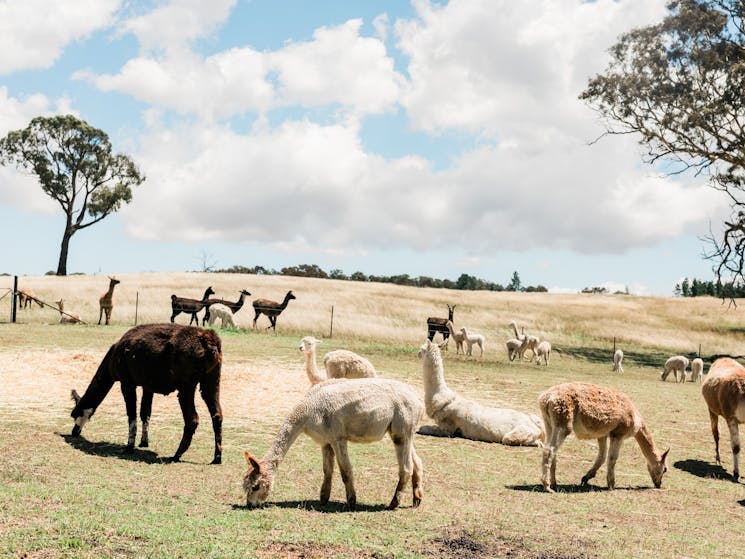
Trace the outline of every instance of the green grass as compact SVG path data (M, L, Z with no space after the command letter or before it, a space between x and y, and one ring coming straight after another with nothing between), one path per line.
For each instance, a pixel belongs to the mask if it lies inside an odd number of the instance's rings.
M264 454L286 412L259 409L250 397L232 404L225 421L223 465L210 467L213 437L203 402L197 402L202 423L182 463L164 463L177 447L183 425L174 396L155 398L149 449L137 449L134 455L121 455L126 436L126 418L118 387L111 392L80 440L70 438L69 387L90 380L90 367L83 375L69 359L76 352L87 352L98 358L127 329L127 325L71 327L36 323L0 326L0 371L4 371L0 393L0 556L35 558L62 557L263 557L526 557L538 559L657 557L740 557L745 546L745 489L731 481L732 459L726 427L722 426L722 467L715 465L708 415L697 385L659 382L658 370L671 348L653 344L627 345L624 375L612 375L608 343L592 337L592 319L563 316L566 324L586 323L583 334L561 329L563 354L554 354L549 369L525 363L509 365L495 341L481 360L445 353L446 376L452 389L482 402L534 412L537 394L560 381L579 380L614 386L628 393L646 419L659 448L670 448L670 469L660 490L653 490L642 455L633 439L624 443L616 470L617 491L605 490L605 466L588 488L577 484L596 456L596 443L569 438L559 452L557 478L561 490L553 496L540 490L540 449L418 436L415 444L424 464L425 498L420 509L411 509L410 495L398 511L384 510L395 488L397 468L392 445L388 439L371 445L350 445L359 511L345 511L343 484L336 473L330 503L322 507L317 500L322 477L320 449L304 436L294 444L281 466L266 508L247 510L240 486L245 467L242 450ZM223 398L243 383L252 383L253 371L269 365L304 374L298 345L305 328L281 328L277 336L256 332L221 333L225 358ZM368 356L385 375L422 387L415 344L359 335L326 340L319 353L343 346ZM280 382L268 389L283 403L283 387ZM659 311L655 320L672 321L669 311ZM38 367L19 362L23 359L38 360ZM28 378L17 373L19 366L29 369Z

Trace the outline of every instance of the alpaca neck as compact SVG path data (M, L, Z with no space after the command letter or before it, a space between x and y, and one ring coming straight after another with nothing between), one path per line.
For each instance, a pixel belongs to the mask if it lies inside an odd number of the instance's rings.
M305 418L300 414L293 412L283 424L278 432L272 445L261 460L264 466L273 474L283 460L286 454L291 446L303 430L305 422Z
M438 351L428 351L423 358L423 376L425 391L425 403L429 405L436 394L443 393L449 391L444 378L443 365L441 356Z
M110 373L109 369L110 363L113 358L114 345L109 350L99 366L94 376L82 397L76 404L75 408L80 410L91 409L95 410L101 403L113 386L114 380Z
M652 465L659 463L660 459L660 455L653 440L650 431L644 422L635 435L635 439L639 446L648 463Z
M312 385L314 385L327 380L327 375L322 375L317 366L316 359L316 354L315 345L308 350L304 352L306 360L306 373Z
M290 294L288 293L285 297L283 301L279 307L280 310L284 310L287 306L289 302L290 298Z
M521 337L519 333L518 334L517 324L514 322L510 324L512 324L515 336L516 339L521 340Z
M234 306L233 312L235 313L242 308L243 305L246 297L245 293L241 293L239 300L238 300Z

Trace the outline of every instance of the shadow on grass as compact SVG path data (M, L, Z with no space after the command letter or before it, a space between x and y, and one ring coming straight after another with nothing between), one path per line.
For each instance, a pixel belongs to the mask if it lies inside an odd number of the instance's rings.
M560 349L562 353L568 355L585 359L590 362L607 364L610 371L613 361L613 353L612 348L582 347L568 347ZM633 363L635 365L649 367L657 367L661 368L670 355L664 352L651 350L640 352L624 349L624 365Z
M607 487L589 484L584 486L580 485L557 485L556 493L580 493L603 492L610 491ZM529 485L509 485L504 487L517 491L538 492L546 492L541 484L531 484ZM612 491L640 491L653 490L654 488L650 486L622 487L617 487Z
M324 506L318 501L285 501L283 502L271 502L259 508L268 508L297 509L327 513L367 512L378 512L388 510L387 506L382 504L374 505L368 505L357 503L355 511L349 511L345 503L341 502L330 502ZM256 508L243 505L232 505L232 510L238 510L251 511ZM408 507L399 507L403 509Z
M112 457L124 460L152 464L169 462L166 458L160 458L155 452L148 450L136 448L132 453L124 453L126 446L121 444L106 442L91 442L80 436L75 436L60 433L60 435L71 447L91 455L105 457Z
M727 480L734 481L733 477L720 465L694 459L690 459L686 460L678 461L672 465L677 469L681 470L701 478L723 479Z

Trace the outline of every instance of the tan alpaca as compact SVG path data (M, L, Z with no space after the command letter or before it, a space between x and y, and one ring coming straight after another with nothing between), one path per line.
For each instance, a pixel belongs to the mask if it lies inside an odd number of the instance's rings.
M63 298L55 302L57 305L60 313L60 317L59 324L77 324L81 322L81 318L78 313L68 312L64 312L64 303Z
M484 348L485 342L485 337L480 334L469 332L466 327L462 327L460 331L463 336L464 342L467 347L466 351L466 355L471 356L472 354L472 348L475 343L480 349L480 356L483 357Z
M649 430L641 415L627 395L618 390L580 382L571 382L554 386L540 395L538 401L543 417L546 430L546 440L543 452L542 467L542 484L548 492L556 491L556 461L559 448L569 434L574 432L578 439L597 439L599 446L598 455L592 467L581 479L581 485L586 485L595 475L606 458L606 452L609 448L607 459L607 484L609 489L615 488L615 466L623 439L634 437L647 461L647 467L655 487L660 488L663 474L668 470L666 460L669 449L660 454L656 447Z
M718 424L719 416L723 417L729 427L734 466L733 477L736 482L739 478L739 453L740 449L739 436L739 424L745 423L745 367L733 359L729 358L719 358L711 366L702 387L702 395L708 407L712 434L714 438L717 464L721 464L719 448L719 435Z
M665 381L670 372L674 373L676 383L681 382L685 382L686 378L686 369L689 364L689 359L686 357L678 355L679 356L673 356L666 360L662 371L660 375L660 380ZM680 375L680 381L679 378L679 373Z
M446 323L451 338L455 341L456 345L456 356L460 353L465 354L464 346L464 342L465 336L461 330L456 331L452 321L448 320ZM445 344L445 349L447 349L447 340Z
M691 361L691 382L701 382L703 378L703 373L704 363L701 358L696 358Z
M306 336L301 341L299 349L304 352L306 361L306 373L312 385L319 383L331 378L365 378L377 376L376 370L369 360L353 352L341 349L326 353L323 359L325 374L318 369L316 362L316 345L323 342L311 336Z
M542 359L547 367L549 366L552 347L550 342L544 340L539 343L536 347L535 352L535 362L540 365Z
M422 426L418 433L439 436L460 436L474 440L512 445L541 446L544 432L541 418L534 414L527 414L511 409L487 407L461 397L450 389L445 383L441 353L437 344L427 341L421 347L418 354L422 364L425 393L425 404L427 413L438 425Z
M613 360L614 364L613 365L612 371L615 372L623 373L624 371L622 364L624 355L622 349L617 349L614 353Z
M243 453L250 468L242 481L247 498L247 506L256 506L264 503L273 487L276 471L290 447L301 433L305 433L322 447L324 479L320 490L320 503L325 504L329 501L335 457L346 489L346 501L349 509L354 510L356 502L353 472L347 449L347 442L371 443L382 439L387 432L393 441L399 466L399 479L389 508L394 509L401 503L404 489L411 478L413 493L413 506L417 507L423 498L422 477L422 463L412 444L417 426L424 412L424 408L416 391L411 386L394 380L379 378L359 379L332 379L312 387L283 423L271 447L261 459L257 459L248 452Z
M110 321L111 313L113 309L113 295L114 287L121 282L115 278L109 277L109 287L107 291L100 296L99 301L100 311L98 324L101 324L102 316L105 312L105 325L109 325Z
M510 362L513 362L516 357L517 357L519 353L519 349L522 343L520 340L514 338L506 340L506 346L508 354L508 358Z

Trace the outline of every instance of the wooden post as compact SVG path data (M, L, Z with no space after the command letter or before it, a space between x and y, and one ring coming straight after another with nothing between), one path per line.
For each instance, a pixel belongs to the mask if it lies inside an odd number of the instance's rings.
M16 305L17 301L18 279L18 276L14 276L14 283L12 295L11 318L11 323L16 323L16 315L17 309Z
M616 338L614 335L613 342L613 353L615 356L616 348Z
M334 307L332 304L331 311L331 316L330 329L329 338L332 338L333 332L333 323L334 311Z
M699 344L698 354L697 357L701 358L701 344Z
M135 326L137 325L138 313L139 293L138 290L136 293L136 297L135 316L134 324Z

